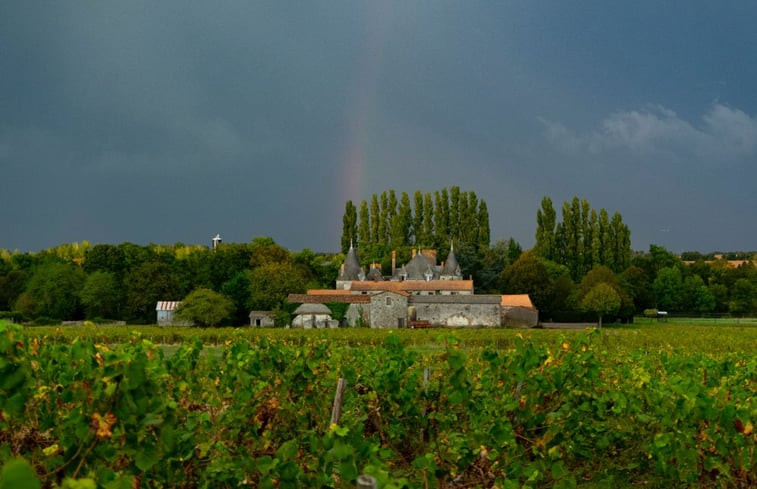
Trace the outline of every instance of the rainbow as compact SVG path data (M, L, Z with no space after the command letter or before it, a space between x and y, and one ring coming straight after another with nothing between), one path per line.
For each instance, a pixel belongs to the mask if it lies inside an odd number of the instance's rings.
M369 2L367 16L365 37L362 51L347 103L348 127L341 159L341 174L343 178L340 192L334 194L340 199L336 208L342 209L345 201L351 200L357 204L369 194L369 185L370 175L366 175L366 170L370 163L367 151L370 135L370 121L375 120L377 85L387 30L388 4L384 2Z

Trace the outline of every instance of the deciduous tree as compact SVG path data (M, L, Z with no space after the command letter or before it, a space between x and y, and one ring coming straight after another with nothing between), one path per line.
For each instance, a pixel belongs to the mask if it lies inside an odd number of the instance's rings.
M605 282L600 282L591 289L586 295L581 302L581 306L583 310L597 314L599 328L601 328L603 317L607 315L616 313L619 309L621 305L621 300L618 294L614 288Z
M177 319L181 321L187 322L203 326L216 326L229 319L234 309L234 305L232 301L223 295L212 290L201 288L193 291L186 297L182 301L175 313Z
M123 300L123 296L120 285L114 273L103 271L96 271L89 275L86 279L80 293L80 298L85 310L85 314L88 319L102 318L115 319L121 319L121 304Z

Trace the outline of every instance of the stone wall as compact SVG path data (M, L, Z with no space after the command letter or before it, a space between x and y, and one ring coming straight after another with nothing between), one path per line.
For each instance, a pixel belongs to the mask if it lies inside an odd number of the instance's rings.
M408 298L402 295L391 292L382 292L371 296L370 311L370 326L373 328L390 328L405 327L407 320L407 314Z
M330 315L320 314L303 314L301 315L297 315L293 320L291 326L292 328L317 329L334 327L338 327L338 321L332 320Z
M370 325L370 303L354 303L349 305L344 317L347 326L351 327L366 326Z
M416 319L420 321L426 321L436 326L461 327L497 327L501 325L500 296L471 296L412 296L411 303L416 309Z
M503 321L503 325L514 327L535 327L538 323L538 310L521 307L503 307L502 313Z

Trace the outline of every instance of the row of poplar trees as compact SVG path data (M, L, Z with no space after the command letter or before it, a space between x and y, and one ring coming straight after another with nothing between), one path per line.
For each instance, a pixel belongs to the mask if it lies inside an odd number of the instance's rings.
M533 250L538 256L568 267L573 280L579 280L596 265L604 265L619 274L631 264L631 252L630 231L619 213L615 212L611 219L605 209L593 210L586 200L575 197L569 202L564 202L562 208L562 221L557 223L557 214L549 197L543 197L537 217L536 243Z
M362 200L358 209L351 200L346 201L341 242L342 251L347 252L351 244L367 249L386 248L400 248L410 246L441 249L448 249L450 242L454 242L456 248L469 246L479 250L488 248L490 240L489 216L486 203L472 191L461 191L458 186L424 193L419 190L414 193L412 204L408 192L402 192L398 201L395 190L384 191L379 195L374 193L369 201Z

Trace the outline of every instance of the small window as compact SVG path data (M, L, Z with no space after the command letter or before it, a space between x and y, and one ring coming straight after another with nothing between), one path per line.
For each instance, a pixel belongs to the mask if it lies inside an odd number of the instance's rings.
M391 297L386 297L386 305L389 306L391 305Z

